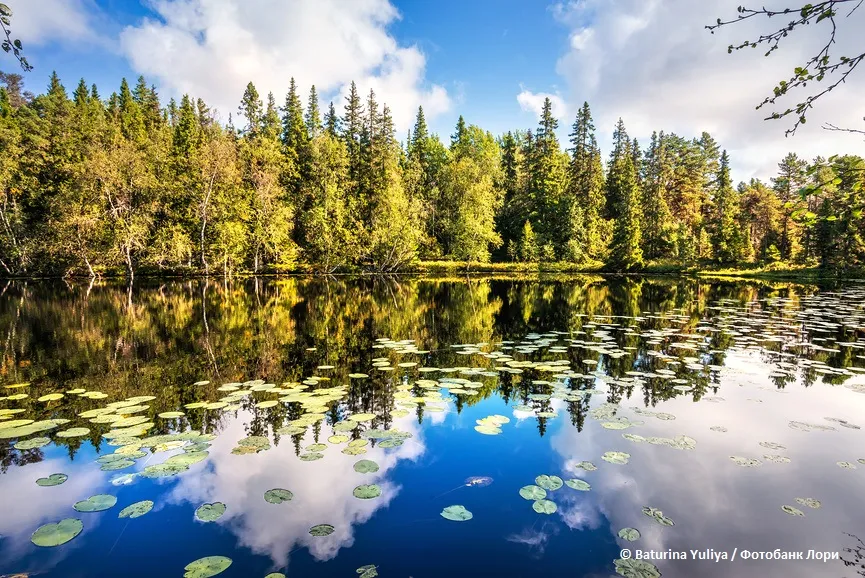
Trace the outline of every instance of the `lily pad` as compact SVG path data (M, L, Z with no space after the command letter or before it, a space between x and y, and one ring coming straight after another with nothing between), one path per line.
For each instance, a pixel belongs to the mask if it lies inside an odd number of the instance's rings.
M782 505L780 509L786 513L793 516L801 516L799 517L806 515L802 511L797 508L787 505Z
M665 526L671 526L675 525L672 519L664 515L662 511L656 508L650 507L643 507L642 512L646 515L654 519L658 523Z
M56 523L46 524L37 529L31 536L31 542L40 547L55 547L66 543L78 536L83 528L83 524L80 519L68 518Z
M806 506L813 509L817 509L821 507L821 501L811 498L802 498L798 497L794 499L798 504Z
M377 567L374 565L366 565L356 569L356 574L358 574L358 578L375 578L378 576Z
M472 519L473 514L461 505L450 505L452 506L445 507L440 514L444 518L449 520L458 522L465 521Z
M302 461L313 461L324 458L324 454L315 452L310 452L312 453L308 453L300 455L299 458Z
M633 528L623 528L618 532L618 536L623 539L629 541L635 541L640 538L641 535L639 531Z
M656 566L644 560L624 559L617 559L614 561L616 573L626 578L659 578L661 575Z
M328 536L334 532L334 526L327 524L319 524L310 528L309 533L310 535L318 537Z
M209 578L219 574L226 570L232 563L232 559L222 556L209 556L193 561L185 567L185 571L184 578Z
M375 484L359 485L353 491L353 495L360 499L370 499L379 497L381 494L381 488Z
M586 471L593 471L597 470L597 468L592 462L586 461L581 461L574 466L581 469L582 469Z
M185 413L180 411L168 411L170 412L165 412L158 414L158 417L165 419L174 419L179 418L185 416Z
M528 485L521 488L519 492L521 497L527 500L535 501L544 499L546 496L546 490L538 486L534 485Z
M574 478L564 482L569 487L576 490L583 491L589 491L591 488L590 484L582 480Z
M563 483L562 479L560 477L553 475L554 476L544 475L538 475L535 480L536 484L545 490L554 491L562 487Z
M609 451L611 452L606 452L602 455L602 459L610 463L621 465L627 464L630 457L630 454L623 452L613 451Z
M478 425L473 428L477 431L485 435L498 435L502 433L502 429L493 425Z
M377 463L371 460L363 459L354 464L354 470L359 473L373 473L378 471L379 467Z
M843 469L857 469L857 467L854 463L845 461L838 461L840 462L836 462L838 466L842 468Z
M37 485L44 487L56 486L62 484L67 481L68 477L66 474L60 473L56 473L50 475L47 477L37 479L36 482Z
M22 451L27 450L40 448L45 446L51 443L51 439L44 437L37 437L26 440L19 441L14 444L14 448Z
M742 467L756 467L761 465L762 463L759 459L747 458L739 456L730 456L730 458L733 462Z
M540 514L552 514L557 511L557 507L555 503L549 500L543 499L542 500L538 500L533 503L533 507L534 511Z
M222 517L226 510L226 504L219 502L212 503L205 503L198 507L195 512L195 518L203 522L212 522L217 520Z
M50 394L44 395L38 398L38 401L43 402L47 402L60 400L64 397L64 393L52 393Z
M289 501L293 498L293 493L289 490L278 488L272 489L265 492L264 497L265 501L272 504L280 504Z
M84 437L90 433L90 429L82 427L72 428L55 433L57 437L64 438Z
M190 452L184 452L170 457L164 462L165 464L189 466L202 461L208 457L209 452L205 451L194 451Z
M149 500L144 500L132 504L123 509L119 513L118 518L128 518L132 519L140 517L150 512L154 506L154 502Z
M140 474L141 476L149 478L156 478L173 476L189 470L189 466L187 465L175 463L160 463L162 464L149 465L144 468Z
M83 512L100 512L112 508L117 502L117 498L114 496L106 494L99 494L75 503L73 507L76 511Z

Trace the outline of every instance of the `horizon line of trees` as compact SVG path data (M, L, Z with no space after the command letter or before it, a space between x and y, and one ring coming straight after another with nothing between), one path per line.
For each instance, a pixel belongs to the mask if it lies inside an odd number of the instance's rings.
M138 271L219 273L285 271L306 263L322 273L349 270L396 272L419 260L499 261L601 263L613 271L638 271L649 263L813 263L829 269L865 267L865 159L851 155L804 160L791 153L779 163L778 174L768 184L756 179L733 187L729 157L708 132L691 139L657 131L646 148L629 136L621 118L616 125L609 157L602 158L588 102L578 112L564 150L556 137L557 121L546 98L537 128L494 135L460 118L447 144L429 131L421 107L404 143L397 140L389 107L379 104L373 91L363 98L353 82L340 116L333 102L322 112L314 85L304 106L293 79L281 108L272 93L263 99L250 81L234 114L223 127L205 102L186 95L163 106L155 89L141 77L133 88L123 78L119 90L105 99L82 79L70 97L55 72L44 95L24 91L21 75L0 73L0 275L98 275L123 271L131 279Z

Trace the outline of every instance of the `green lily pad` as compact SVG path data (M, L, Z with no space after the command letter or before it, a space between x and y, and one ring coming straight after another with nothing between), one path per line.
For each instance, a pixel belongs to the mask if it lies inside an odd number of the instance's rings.
M180 411L168 411L170 412L165 412L158 414L158 417L165 419L174 419L179 418L185 416L185 413Z
M757 467L762 464L761 460L739 456L730 456L730 458L733 462L742 467Z
M144 500L132 504L123 509L119 513L118 518L128 518L132 519L140 517L150 512L154 506L154 502L149 500Z
M90 429L82 427L72 428L55 433L57 437L64 438L84 437L90 433Z
M327 441L332 444L339 444L347 442L351 439L347 436L343 435L331 435Z
M617 559L614 561L616 573L626 578L659 578L661 575L656 566L644 560L626 559Z
M400 446L404 443L403 440L391 438L392 439L385 439L379 442L378 445L379 448L391 448ZM348 449L354 449L359 450L364 448L345 448Z
M173 476L189 470L189 466L187 465L175 463L165 463L149 465L144 468L140 474L141 476L149 478L156 478Z
M641 535L639 531L633 528L623 528L618 532L618 536L623 539L629 541L635 541L640 538Z
M320 537L328 536L334 532L334 526L327 524L320 524L310 527L309 534L313 536Z
M68 477L66 474L60 473L56 473L46 477L37 479L36 482L37 485L44 487L56 486L62 484L67 481Z
M351 415L346 419L356 422L365 422L374 420L378 416L373 413L360 413Z
M610 463L621 465L627 464L630 457L630 454L623 452L613 451L609 451L611 452L606 452L602 455L602 459Z
M576 490L583 491L589 491L591 488L590 484L582 480L574 478L564 482L569 487Z
M209 556L193 561L185 567L185 571L184 578L209 578L219 574L226 570L232 563L232 559L222 556Z
M358 578L375 578L378 576L377 567L374 565L366 565L356 569L356 574L358 574Z
M277 489L272 489L265 492L264 497L265 501L272 504L280 504L289 501L293 498L293 493L287 489L275 488Z
M664 515L662 511L656 508L650 507L643 507L642 512L653 519L658 523L665 526L673 526L674 524L673 520L668 517Z
M458 522L465 521L472 519L473 514L461 505L453 505L444 508L440 514L443 517L449 520Z
M100 469L103 471L114 471L127 468L133 466L136 462L132 459L126 458L121 456L120 458L108 462L102 463Z
M593 471L597 470L597 468L592 462L586 461L582 461L578 463L577 463L575 467L582 469L586 471Z
M538 486L534 485L528 485L521 488L519 492L521 497L527 500L535 501L543 499L546 497L546 491L542 488Z
M563 484L563 482L561 478L555 475L551 476L547 475L538 475L535 480L536 484L545 490L554 491L561 488Z
M14 444L14 448L22 451L27 450L40 448L45 446L51 443L51 439L44 437L37 437L26 440L19 441Z
M360 499L370 499L379 497L381 494L381 489L378 485L374 484L368 484L357 486L353 491L353 495Z
M117 499L115 496L104 494L99 494L75 503L73 507L76 511L83 512L100 512L111 508L117 503Z
M47 402L60 400L64 397L64 393L52 393L50 394L44 395L38 398L38 401L43 402Z
M345 420L337 423L333 425L333 430L339 432L345 432L354 430L360 427L360 422L353 421L349 420Z
M794 507L787 505L782 505L780 509L786 513L793 516L805 516L804 512Z
M502 429L494 425L478 425L473 428L477 431L485 435L498 435L502 433Z
M347 455L354 455L352 456L361 455L367 453L366 448L360 447L346 447L340 452ZM387 441L389 440L384 440Z
M170 457L163 463L168 464L189 466L201 462L209 456L209 452L205 451L194 451L190 452L184 452Z
M206 503L198 507L195 512L195 517L199 520L205 522L212 522L222 517L226 510L226 504L219 502L213 503Z
M836 462L838 466L842 468L843 469L857 469L857 467L854 463L845 461L838 461L840 462Z
M556 504L550 500L542 499L534 502L532 506L535 512L542 514L552 514L556 512L557 508Z
M354 470L359 473L373 473L378 471L379 467L377 463L371 460L363 459L354 464Z
M285 574L281 573L271 573L267 575L266 574L265 578L287 578Z
M821 501L811 498L800 498L798 497L794 500L801 505L803 505L813 509L817 509L821 507Z
M66 518L57 523L52 523L44 525L37 529L31 536L31 542L36 545L42 547L55 547L66 543L73 539L80 534L83 528L83 524L80 520L72 518Z

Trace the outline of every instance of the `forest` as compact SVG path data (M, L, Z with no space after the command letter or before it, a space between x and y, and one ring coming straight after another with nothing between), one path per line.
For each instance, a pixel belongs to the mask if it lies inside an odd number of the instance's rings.
M283 104L247 85L237 110L223 123L204 101L187 95L163 105L155 88L141 77L133 87L123 78L118 91L105 98L82 79L70 94L55 73L43 94L28 93L19 74L0 72L0 276L65 276L274 273L303 270L324 273L363 271L383 273L404 271L424 261L570 263L594 270L639 271L651 266L735 266L749 263L817 266L827 270L861 269L865 264L865 159L845 154L806 160L787 154L769 182L732 183L729 156L709 133L685 136L657 131L646 144L630 137L621 118L614 128L613 146L605 156L599 148L589 103L580 108L565 144L557 138L558 121L547 98L537 126L497 136L460 118L446 142L428 130L422 107L404 141L397 137L390 110L372 91L362 96L353 82L344 103L320 104L314 85L306 97L300 95L293 78Z

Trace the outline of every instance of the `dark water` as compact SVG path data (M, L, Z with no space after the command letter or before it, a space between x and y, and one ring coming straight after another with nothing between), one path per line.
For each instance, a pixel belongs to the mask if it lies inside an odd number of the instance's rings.
M359 576L358 568L372 563L381 577L496 576L612 576L622 548L647 552L737 551L838 552L838 560L653 560L663 577L865 576L861 538L865 540L865 383L865 286L851 285L829 288L782 283L578 277L557 279L336 280L308 279L142 283L131 289L117 285L10 283L0 295L1 385L31 384L0 391L0 572L51 578L184 576L184 566L204 556L227 556L233 563L219 577ZM123 436L78 414L141 395L132 415L148 418ZM545 491L556 512L539 514L519 490L544 474L589 483L588 492L566 486ZM62 546L38 547L29 540L38 527L67 518L81 519L84 531ZM140 475L172 456L204 451L188 469L163 478ZM72 505L97 493L116 496L118 504L100 513L78 513ZM96 459L124 447L137 459L125 469L104 472ZM214 523L195 520L195 508L214 501L226 504L225 514ZM36 434L4 421L70 419ZM270 447L257 453L231 453L248 436L265 436ZM117 518L122 508L142 500L153 500L153 510L138 518ZM439 514L454 504L473 513L468 521L450 521ZM267 489L289 489L293 499L279 505L264 500ZM380 496L361 500L352 494L360 484L377 484ZM35 481L56 472L69 475L62 485L41 488ZM21 450L12 445L43 435L49 445ZM378 471L358 474L352 466L361 459L376 461ZM674 525L663 525L642 511L657 507ZM330 536L311 536L309 530L320 523L334 526ZM605 451L630 454L624 464L604 460ZM634 543L617 536L624 527L641 533ZM57 437L71 428L89 428L82 437ZM365 453L349 448L348 440L366 440ZM331 431L337 422L360 424L354 430ZM95 400L65 391L102 391ZM209 409L184 405L225 399ZM205 435L178 440L175 434L191 430ZM61 400L37 401L49 393L65 393ZM179 419L157 417L172 410L186 413ZM111 480L136 472L119 486Z

